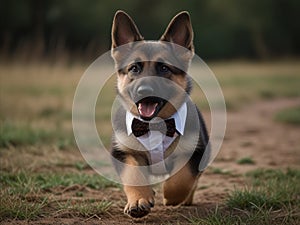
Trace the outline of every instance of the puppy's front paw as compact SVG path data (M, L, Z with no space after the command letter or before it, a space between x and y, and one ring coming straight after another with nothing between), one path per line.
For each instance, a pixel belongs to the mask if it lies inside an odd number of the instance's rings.
M134 218L140 218L146 216L151 210L151 209L154 205L154 198L152 197L147 198L149 199L142 198L134 200L128 201L128 202L124 209L124 213Z

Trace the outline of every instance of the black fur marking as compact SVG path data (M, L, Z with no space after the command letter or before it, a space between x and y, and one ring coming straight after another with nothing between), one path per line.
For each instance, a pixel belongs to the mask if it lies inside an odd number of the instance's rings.
M195 106L197 110L200 126L199 137L197 145L195 150L192 156L189 161L190 168L192 172L193 175L196 176L199 174L199 164L200 164L204 154L205 150L208 151L210 151L209 144L209 138L205 123L201 113L197 107Z
M124 163L125 163L126 156L125 152L121 150L113 149L111 154L112 154L113 157L118 160Z
M111 153L113 164L118 174L120 175L123 169L123 167L121 163L117 163L116 160L121 161L119 162L125 163L126 157L126 153L124 151L116 149L117 148L113 148L111 151Z
M186 75L187 85L186 90L185 90L188 95L190 95L191 92L193 87L192 84L192 80L190 76L188 75Z
M202 141L205 143L202 143L206 146L207 145L209 141L209 137L205 123L205 122L201 113L199 109L198 108L197 106L196 108L198 113L198 117L200 121L200 125L201 131L200 129L200 134L202 138Z

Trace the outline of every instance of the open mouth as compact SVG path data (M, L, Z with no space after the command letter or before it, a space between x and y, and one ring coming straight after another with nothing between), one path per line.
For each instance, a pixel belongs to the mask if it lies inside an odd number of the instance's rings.
M149 120L155 117L164 105L166 101L165 100L158 97L147 97L140 100L136 103L139 114L142 119Z

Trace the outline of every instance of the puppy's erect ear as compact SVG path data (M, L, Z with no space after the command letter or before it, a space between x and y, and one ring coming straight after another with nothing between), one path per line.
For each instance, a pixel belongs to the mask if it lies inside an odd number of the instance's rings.
M182 46L188 49L193 51L194 50L193 43L193 32L190 17L188 12L184 11L178 14L172 19L167 28L165 32L160 39L162 41L166 41L174 43Z
M120 11L117 11L114 17L112 28L112 48L114 48L131 42L143 40L143 38L139 32L135 24L128 14L127 15L124 11L118 10Z

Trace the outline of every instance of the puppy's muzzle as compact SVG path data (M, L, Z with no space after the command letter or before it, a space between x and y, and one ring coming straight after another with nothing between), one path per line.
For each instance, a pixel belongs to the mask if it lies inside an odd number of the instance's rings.
M142 85L138 87L137 92L138 96L141 97L147 97L153 95L154 91L152 87L148 85Z

